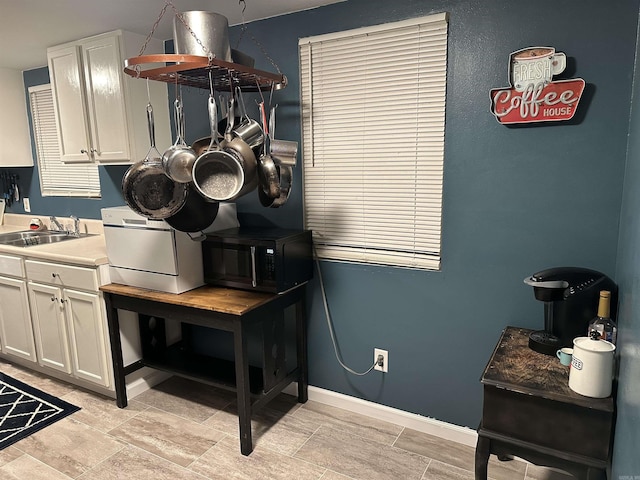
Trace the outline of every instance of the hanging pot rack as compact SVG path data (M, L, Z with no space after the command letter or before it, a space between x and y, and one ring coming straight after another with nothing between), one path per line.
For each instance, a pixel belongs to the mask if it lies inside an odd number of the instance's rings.
M282 89L287 85L287 79L285 75L263 71L242 65L204 56L177 54L158 54L154 55L142 55L126 59L124 72L133 77L189 86L204 89L210 89L210 71L214 89L220 90L229 90L231 85L242 88L243 91L266 91Z
M246 91L270 91L284 88L287 84L287 79L253 36L252 38L279 73L276 74L259 70L244 65L228 62L218 59L206 48L202 44L183 17L170 0L165 0L165 4L161 11L140 51L139 55L125 60L124 72L133 77L189 86L204 89L231 90L238 87ZM180 54L164 54L144 55L145 48L169 6L175 14L208 55L203 56ZM244 6L242 11L243 19L243 26L241 39L246 29L244 18ZM244 0L240 0L239 4L244 4Z

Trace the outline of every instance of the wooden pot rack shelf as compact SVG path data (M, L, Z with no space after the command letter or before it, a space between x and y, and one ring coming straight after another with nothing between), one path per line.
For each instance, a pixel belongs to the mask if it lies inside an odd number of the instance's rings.
M210 90L210 74L214 90L230 90L231 86L238 87L245 91L265 91L283 89L287 84L287 79L285 75L266 72L242 65L204 56L177 54L158 54L156 55L143 55L126 59L124 72L133 77L189 86L203 89Z

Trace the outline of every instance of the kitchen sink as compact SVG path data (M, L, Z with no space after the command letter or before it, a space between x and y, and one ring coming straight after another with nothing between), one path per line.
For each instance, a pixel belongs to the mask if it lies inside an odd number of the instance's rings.
M0 234L0 245L24 247L56 243L64 241L93 236L92 234L88 234L82 233L78 235L65 231L57 231L53 230L41 231L26 230L24 231L13 232Z

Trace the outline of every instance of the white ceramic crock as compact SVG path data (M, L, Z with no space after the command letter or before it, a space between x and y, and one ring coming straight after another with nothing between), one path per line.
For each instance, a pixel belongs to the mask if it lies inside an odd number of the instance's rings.
M574 347L572 361L569 376L569 387L578 394L595 398L605 398L611 394L612 387L615 347L612 343L602 340L594 340L588 337L578 337L573 340Z

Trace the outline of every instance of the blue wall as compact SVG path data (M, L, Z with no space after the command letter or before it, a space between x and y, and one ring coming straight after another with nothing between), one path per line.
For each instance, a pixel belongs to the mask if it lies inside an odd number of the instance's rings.
M638 437L640 430L640 292L640 259L638 247L640 243L640 172L640 105L640 87L636 85L633 92L632 114L630 119L629 138L620 224L616 278L620 287L618 353L620 360L618 398L617 402L618 418L614 448L614 466L612 478L633 478L640 475L640 458L637 454ZM640 66L636 60L636 76Z
M323 262L322 267L334 326L344 360L357 371L369 367L374 346L388 350L390 373L355 377L344 372L335 361L322 307L317 278L312 285L309 327L310 384L456 424L478 427L482 401L479 377L502 329L508 324L539 329L543 322L543 307L521 280L542 268L564 265L586 266L614 276L615 271L638 16L638 0L623 2L541 0L534 2L493 1L353 0L338 4L249 24L249 29L289 78L289 86L275 95L279 105L278 136L292 141L300 138L297 42L302 37L392 21L443 11L450 12L450 28L444 184L443 259L440 273ZM508 86L507 63L510 52L537 44L553 46L568 55L567 78L583 77L588 85L575 122L512 128L499 125L489 111L489 89ZM239 200L238 209L244 215L258 215L274 223L293 227L302 226L301 174L297 168L294 191L283 209L263 209L253 194ZM30 191L34 211L61 215L71 213L98 218L100 213L91 201L71 200L58 202L38 199L36 173ZM184 89L188 141L207 135L206 92ZM623 359L621 390L638 388L631 384L631 372L637 378L638 326L625 316L637 304L624 297L619 337L635 346L636 363ZM102 203L122 204L118 189L123 168L102 167L100 172L105 189ZM239 48L257 58L256 68L274 69L247 35ZM638 232L623 229L620 254L634 259L630 244L637 243ZM635 264L620 274L630 289L640 270ZM632 215L637 197L628 192L623 217ZM635 179L634 188L640 180L640 165L636 165ZM626 440L638 434L622 430Z
M277 101L288 114L277 129L291 139L300 139L297 40L302 37L445 11L450 12L450 29L444 182L443 259L441 273L323 262L322 266L334 325L344 359L353 369L364 370L369 366L374 346L389 350L390 374L355 377L344 372L335 361L316 280L310 308L310 380L313 385L474 428L480 420L481 392L479 377L504 325L541 328L544 308L522 281L525 276L550 266L567 265L586 266L614 276L638 11L638 2L606 4L600 1L583 1L577 10L572 2L542 1L516 4L506 1L481 2L352 0L320 9L252 23L249 29L289 77L289 88L277 93ZM489 112L489 89L508 85L507 60L511 51L534 45L552 45L569 56L568 77L583 77L589 85L580 107L582 114L575 122L512 129L498 124ZM286 209L268 212L253 204L246 206L278 222L299 222L301 195L299 170L296 188ZM272 69L269 63L246 37L240 47L258 58L258 68ZM204 97L194 93L191 119L200 112L205 132Z

